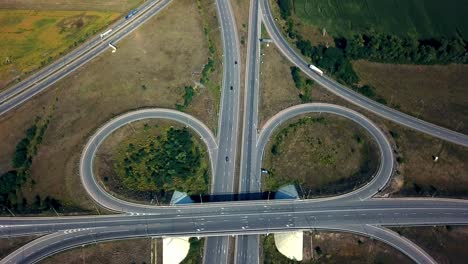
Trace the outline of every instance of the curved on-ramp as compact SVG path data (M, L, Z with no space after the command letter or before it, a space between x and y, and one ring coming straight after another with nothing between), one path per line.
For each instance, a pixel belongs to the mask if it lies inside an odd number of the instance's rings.
M256 163L257 172L260 172L261 163L267 143L276 128L286 121L303 114L312 113L328 113L338 115L348 119L354 122L365 129L372 137L375 141L379 149L380 155L380 165L378 170L370 182L356 190L342 195L331 197L316 199L312 199L318 201L345 199L363 200L369 198L384 188L392 176L394 169L394 157L391 145L387 138L379 128L370 120L361 114L353 110L337 105L322 103L311 103L298 105L285 109L269 119L263 127L258 137Z
M340 84L336 81L326 76L321 76L309 69L308 64L290 45L285 39L275 23L272 13L269 0L260 0L264 25L268 33L284 56L311 78L331 92L354 104L380 116L397 123L430 135L450 142L468 147L468 136L411 116L381 104L358 93Z
M144 205L121 200L111 195L102 188L96 180L94 173L94 159L99 147L107 137L119 128L133 122L145 119L166 119L179 122L193 129L201 138L206 144L210 158L212 175L215 175L215 171L214 162L217 156L217 143L214 136L208 127L207 127L199 120L185 113L174 110L157 108L155 109L146 109L134 111L124 114L113 119L102 126L88 141L83 151L80 161L80 175L82 183L88 194L98 203L104 207L114 211L125 212L147 212L153 210L161 210L160 206L156 207L152 205Z

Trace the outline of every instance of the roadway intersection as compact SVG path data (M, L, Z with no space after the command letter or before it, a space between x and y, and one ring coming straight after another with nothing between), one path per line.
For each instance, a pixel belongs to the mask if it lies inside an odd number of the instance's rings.
M312 78L334 93L363 108L395 122L420 131L468 147L468 136L420 120L379 104L358 94L327 77L320 77L308 69L307 64L287 43L276 26L267 0L251 0L249 22L249 33L246 69L239 186L238 191L248 193L259 191L261 186L260 169L264 149L275 128L289 119L302 114L314 112L324 112L343 116L362 126L376 141L379 147L381 163L378 171L367 185L348 194L324 199L274 201L230 201L179 206L160 206L142 205L120 200L105 192L96 182L93 173L94 156L100 144L113 131L126 124L148 118L167 118L184 124L196 132L206 143L210 158L212 171L212 194L232 194L237 189L234 182L238 135L240 88L240 56L236 25L229 1L216 0L224 50L224 71L217 137L201 122L189 115L168 109L147 109L131 112L115 118L102 126L89 140L83 151L80 163L80 177L87 192L98 204L121 214L109 216L55 217L10 217L0 218L0 237L6 237L33 234L49 234L27 244L3 259L0 263L33 263L60 251L86 244L109 240L140 237L183 236L208 236L205 248L205 263L227 263L230 248L228 235L237 235L235 259L237 263L258 263L259 234L313 229L343 231L371 236L400 250L418 263L431 263L435 260L413 243L397 235L382 226L403 226L468 224L468 205L464 200L446 199L376 199L371 197L386 186L394 171L394 158L390 143L380 129L364 116L344 107L327 104L304 104L287 109L272 117L260 130L257 126L259 89L259 37L261 18L272 39L285 56ZM104 51L108 46L93 39L72 53L0 95L0 114L7 112L42 91L55 82ZM119 21L114 27L126 27L111 36L113 42L118 41L169 4L170 0L145 2L138 16L129 22Z

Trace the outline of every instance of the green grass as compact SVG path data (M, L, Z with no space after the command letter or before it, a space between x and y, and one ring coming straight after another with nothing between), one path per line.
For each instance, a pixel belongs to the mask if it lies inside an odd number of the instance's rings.
M44 11L22 10L0 10L0 34L3 38L0 42L0 89L20 79L25 75L49 63L99 31L113 21L118 18L119 14L111 12L79 11Z
M294 4L294 14L303 21L321 28L325 27L330 34L337 35L348 36L353 33L362 32L371 29L380 32L405 36L409 35L418 38L443 37L441 36L451 37L455 35L459 32L464 39L468 39L468 20L465 15L468 14L468 5L464 1L456 0L441 1L433 0L348 0L344 1L340 0L292 0Z

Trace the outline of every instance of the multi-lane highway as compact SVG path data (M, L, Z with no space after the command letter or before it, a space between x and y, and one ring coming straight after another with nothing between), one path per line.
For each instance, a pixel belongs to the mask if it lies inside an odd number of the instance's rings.
M234 191L234 185L238 139L239 108L240 86L240 63L239 44L234 16L230 5L230 1L218 0L216 1L218 17L220 24L223 47L223 80L218 125L218 156L215 163L215 173L213 178L211 191L214 195L212 201L230 200ZM204 262L216 264L228 262L229 252L229 238L225 236L223 237L213 237L206 240L204 251Z
M32 98L72 72L107 50L109 43L117 43L122 39L135 30L135 29L165 8L172 1L168 0L153 0L146 2L137 9L139 10L131 19L122 19L112 25L113 31L103 38L97 36L88 41L60 59L48 66L40 70L23 81L13 86L0 94L0 115L4 114L20 105L26 101Z
M256 167L252 167L252 161L255 161L258 119L259 83L260 51L260 43L259 41L261 29L258 0L251 0L250 5L248 34L246 61L245 82L244 105L243 127L242 134L242 143L239 184L239 192L246 194L245 199L259 199L261 189L260 184L259 174L255 171ZM259 263L259 235L249 235L247 236L239 236L236 239L235 252L235 263Z
M263 16L263 22L268 33L284 56L311 78L331 92L356 105L364 109L397 123L444 140L452 142L459 145L468 146L468 136L436 125L408 115L376 102L340 84L336 81L326 76L321 76L309 69L308 64L290 45L281 33L276 24L272 13L269 0L260 0L261 8L261 12Z
M123 238L143 236L215 236L235 234L259 234L299 230L322 229L335 229L355 232L364 225L389 226L402 226L443 224L468 224L468 209L466 201L443 199L373 199L365 201L338 202L325 204L314 201L294 200L280 201L276 200L264 201L251 201L224 203L213 203L198 205L175 207L173 211L155 216L149 215L132 216L128 215L48 218L0 218L0 237L26 235L37 233L56 233L48 240L36 240L19 249L0 263L30 263L59 250L82 245L83 241L96 242L114 238ZM369 231L370 227L366 227L361 233L368 233L377 238L381 236Z

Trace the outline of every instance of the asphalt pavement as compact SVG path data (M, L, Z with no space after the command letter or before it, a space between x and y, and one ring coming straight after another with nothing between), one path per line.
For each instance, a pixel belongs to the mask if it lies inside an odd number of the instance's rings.
M234 191L234 185L238 140L239 107L240 89L240 66L241 68L239 41L237 35L237 29L234 16L231 9L230 1L221 0L217 0L216 3L220 24L223 46L223 78L219 117L218 118L218 154L215 165L216 167L211 190L213 197L212 202L232 199ZM222 263L226 263L229 255L229 241L228 237L207 238L204 249L204 263L211 263L215 264Z
M14 235L26 235L34 233L54 233L31 242L4 258L0 263L32 263L56 252L81 245L114 239L135 237L200 236L220 236L246 234L267 234L275 232L286 232L316 229L338 230L364 234L386 242L416 259L420 257L412 254L417 247L410 242L395 235L379 226L403 226L468 224L468 201L449 199L372 199L364 201L338 202L325 204L304 200L287 200L251 201L224 203L215 203L182 207L179 211L156 216L146 215L135 216L125 215L82 217L40 218L29 217L19 218L0 218L0 233L2 237ZM419 255L424 254L423 250Z

